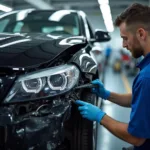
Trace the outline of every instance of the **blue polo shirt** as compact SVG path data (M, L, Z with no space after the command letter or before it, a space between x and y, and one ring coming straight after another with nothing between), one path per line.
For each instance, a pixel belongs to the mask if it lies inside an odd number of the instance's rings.
M132 103L131 108L130 120L128 128L128 132L132 135L136 137L143 138L147 139L145 143L142 145L138 147L134 147L134 150L150 150L150 53L145 56L145 58L136 66L141 69L140 70L139 74L136 77L133 83L132 90Z

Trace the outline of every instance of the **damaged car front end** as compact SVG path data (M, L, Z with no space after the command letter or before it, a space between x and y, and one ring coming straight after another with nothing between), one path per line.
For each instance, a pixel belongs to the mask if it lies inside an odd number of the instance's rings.
M10 19L9 23L3 29L3 33L0 34L0 134L0 149L5 150L87 150L95 150L96 140L96 124L81 117L76 106L72 101L73 100L81 99L96 105L100 107L100 99L89 90L73 90L76 86L88 83L99 77L97 68L97 64L91 52L94 41L109 41L110 38L107 32L97 30L94 35L86 19L86 15L82 12L68 11L52 11L24 10L26 11L12 12L7 15L5 14L0 17L0 21L5 22L5 19ZM28 32L16 33L19 29L24 28L23 25L29 25L33 32L26 33ZM84 25L79 29L72 23L73 19L75 22L80 21L79 26ZM59 13L64 15L61 16L59 22L54 16ZM20 16L24 14L24 17L20 21ZM68 18L70 18L70 23L68 28ZM73 27L70 31L70 26ZM39 33L40 30L44 31Z
M50 39L46 43L45 40L41 41L40 36L32 36L32 38L27 36L17 36L1 34L1 38L4 42L9 39L10 43L2 46L0 57L1 61L0 82L1 99L0 116L0 125L1 135L0 145L1 149L11 150L18 149L26 150L30 149L37 150L42 148L49 150L67 146L62 146L62 142L66 135L64 124L71 117L72 105L71 100L76 98L72 95L76 94L80 97L80 92L74 93L73 88L85 80L80 80L83 72L87 72L96 73L97 68L95 63L91 56L87 53L88 47L83 37L78 38L79 44L72 44L75 39L77 43L77 38L71 38ZM16 38L23 40L24 38L24 42L13 44L16 40ZM88 76L86 80L89 81ZM30 62L29 59L33 59ZM36 56L35 53L35 48L36 50ZM86 65L86 67L82 67Z
M33 149L37 149L41 148L46 149L54 149L60 145L63 140L63 123L70 117L71 109L71 104L70 99L68 99L64 96L57 96L63 94L73 88L78 81L79 76L79 72L75 66L71 65L63 65L58 67L52 68L51 67L47 73L47 70L39 72L34 72L34 74L27 74L24 76L19 78L15 82L4 101L4 105L6 104L7 106L1 108L0 110L1 130L5 131L1 136L3 142L2 144L2 149L5 144L5 149Z

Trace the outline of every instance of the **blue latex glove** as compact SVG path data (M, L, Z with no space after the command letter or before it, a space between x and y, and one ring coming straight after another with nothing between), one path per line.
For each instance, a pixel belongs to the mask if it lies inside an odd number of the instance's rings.
M97 121L99 124L106 113L103 112L103 110L102 112L100 108L96 107L96 106L86 102L80 100L76 100L76 104L79 105L78 110L79 110L81 115L82 115L82 117L87 119L91 121Z
M104 87L103 83L98 79L97 79L93 81L92 80L92 84L97 84L98 86L98 88L92 88L92 92L96 94L98 96L104 99L107 99L110 95L110 91L106 90Z

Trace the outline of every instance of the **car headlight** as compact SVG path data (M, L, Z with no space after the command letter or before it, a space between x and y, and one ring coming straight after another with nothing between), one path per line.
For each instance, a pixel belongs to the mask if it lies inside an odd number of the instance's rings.
M30 73L19 77L16 81L14 85L7 96L4 101L4 103L13 102L22 102L26 101L33 100L50 97L65 93L74 87L77 82L78 84L79 75L79 71L77 67L73 65L61 65L63 66L59 66L42 70Z

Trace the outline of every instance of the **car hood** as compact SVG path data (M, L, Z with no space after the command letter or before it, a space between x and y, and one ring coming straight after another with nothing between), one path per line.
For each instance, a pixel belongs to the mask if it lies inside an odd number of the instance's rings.
M40 34L0 34L0 67L12 67L25 68L42 64L49 61L53 59L58 55L67 49L77 44L85 44L85 37L79 36L74 36L70 37L66 36L66 37L59 36L55 36L48 34L44 34L38 33Z

